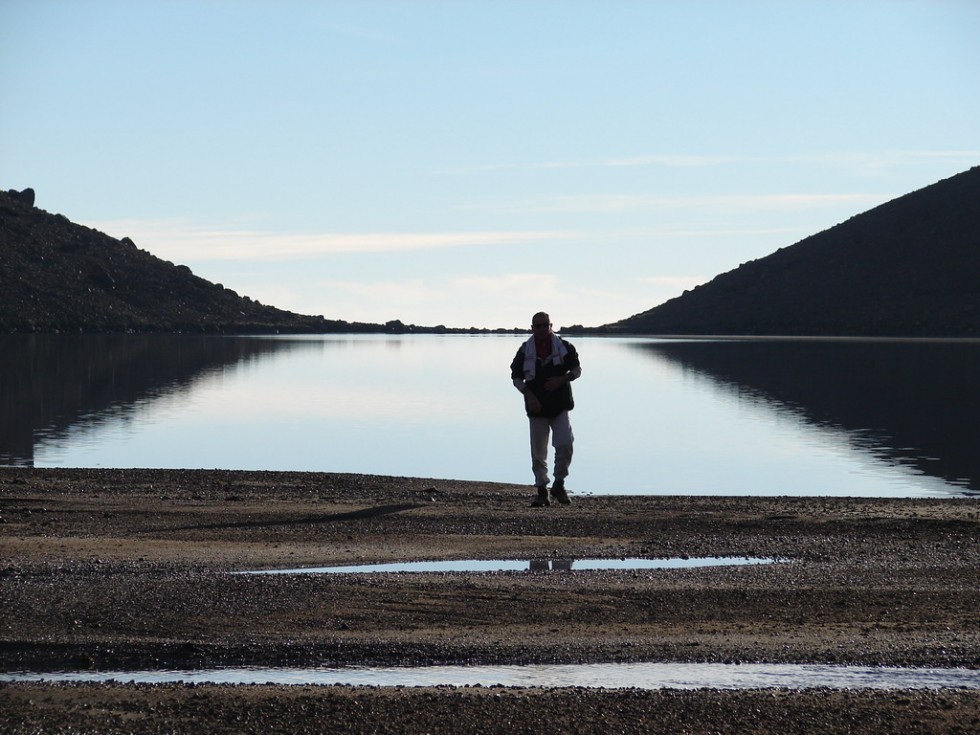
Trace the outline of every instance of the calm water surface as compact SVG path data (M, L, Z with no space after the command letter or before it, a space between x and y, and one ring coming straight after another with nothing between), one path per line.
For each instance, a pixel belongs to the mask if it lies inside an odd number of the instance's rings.
M529 484L531 480L522 399L509 382L509 364L522 336L369 336L241 337L139 336L0 336L0 464L69 467L213 468L350 472ZM978 438L980 342L696 341L593 337L572 339L582 356L584 374L574 385L576 452L568 485L573 492L600 494L940 496L980 494Z
M477 572L482 573L505 572L561 572L611 570L650 570L683 569L722 566L737 566L774 563L774 559L747 557L687 557L658 559L638 558L606 559L548 559L514 560L502 559L492 560L474 559L407 562L273 569L239 572L235 574L256 575L339 574L361 574Z
M564 687L661 689L676 688L752 689L782 687L798 689L825 687L840 689L909 689L980 688L980 675L976 670L959 668L946 669L786 664L628 663L624 664L594 664L495 666L466 666L303 668L271 668L251 667L188 671L29 672L0 673L0 681L99 682L234 684L401 686L413 687L452 686Z

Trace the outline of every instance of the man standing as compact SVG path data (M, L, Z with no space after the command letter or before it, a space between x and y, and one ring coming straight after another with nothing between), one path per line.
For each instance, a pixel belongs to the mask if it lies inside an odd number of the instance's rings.
M511 364L511 375L514 385L524 396L526 413L529 418L532 467L537 494L531 505L535 507L549 506L548 447L549 434L555 451L554 480L549 494L558 502L567 506L570 502L564 484L573 453L573 436L568 414L574 405L570 383L582 374L577 352L573 345L553 333L550 317L547 313L539 312L532 317L532 335L517 352Z

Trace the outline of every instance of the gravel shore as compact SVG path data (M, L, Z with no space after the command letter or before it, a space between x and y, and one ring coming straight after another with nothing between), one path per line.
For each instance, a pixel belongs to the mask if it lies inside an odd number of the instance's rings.
M975 499L892 499L759 497L574 497L572 506L530 509L528 487L428 479L318 473L140 470L45 470L0 468L0 671L39 671L270 665L315 666L663 661L841 663L845 664L980 668L980 506ZM222 685L0 684L0 731L7 733L100 732L569 732L880 733L980 731L980 690L901 691L769 690L748 691L453 687L423 688ZM776 564L663 570L342 575L231 575L235 571L427 559L562 559L751 556L780 560Z

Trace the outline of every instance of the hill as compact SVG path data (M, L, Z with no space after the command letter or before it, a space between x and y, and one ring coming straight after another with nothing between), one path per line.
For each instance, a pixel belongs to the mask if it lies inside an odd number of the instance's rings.
M657 307L592 331L639 334L954 337L980 337L980 166L888 202L765 257L747 263Z
M35 194L29 189L22 192L0 192L0 332L141 332L158 331L225 332L324 331L328 323L321 317L304 316L270 307L194 275L187 267L162 260L141 249L127 238L117 239L32 206Z
M34 190L0 192L0 333L119 332L268 333L331 333L358 332L415 333L484 332L490 330L424 327L393 320L383 324L364 323L302 315L266 305L194 275L188 267L160 259L141 249L127 237L120 239L74 223L59 214L51 214L34 206Z

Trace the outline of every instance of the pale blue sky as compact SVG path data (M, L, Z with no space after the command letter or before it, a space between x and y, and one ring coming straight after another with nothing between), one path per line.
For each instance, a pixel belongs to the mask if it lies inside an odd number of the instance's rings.
M641 312L701 282L884 202L980 163L980 3L975 0L814 1L390 2L87 0L0 0L0 189L35 187L38 206L117 236L265 303L329 318L491 327L526 326L533 311L549 309L557 325L607 323Z

